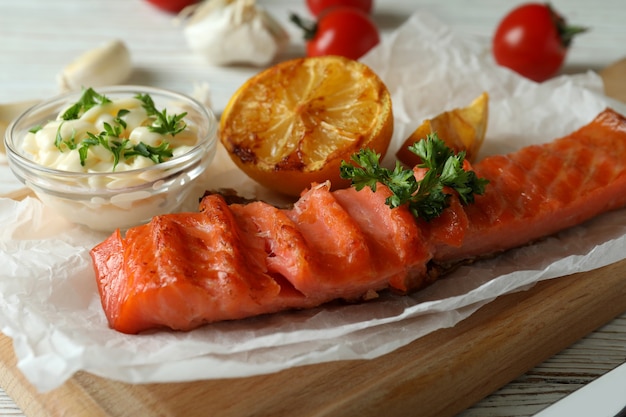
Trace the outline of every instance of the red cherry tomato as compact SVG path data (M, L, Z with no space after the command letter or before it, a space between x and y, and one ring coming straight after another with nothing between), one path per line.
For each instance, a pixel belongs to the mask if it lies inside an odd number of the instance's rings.
M292 21L305 30L306 52L307 56L340 55L354 60L358 59L380 42L378 28L368 15L360 10L349 7L339 6L326 11L318 18L317 22L306 22L295 15L291 16Z
M311 13L315 16L319 16L324 10L339 6L344 6L356 8L370 15L373 7L373 0L306 0L306 3Z
M513 70L521 75L538 82L542 82L556 74L563 64L566 54L574 36L586 30L580 27L568 26L564 18L547 4L537 3L526 3L510 11L502 20L497 27L493 40L493 54L497 63Z
M146 0L150 3L161 9L171 13L179 13L183 9L188 6L196 3L201 0Z

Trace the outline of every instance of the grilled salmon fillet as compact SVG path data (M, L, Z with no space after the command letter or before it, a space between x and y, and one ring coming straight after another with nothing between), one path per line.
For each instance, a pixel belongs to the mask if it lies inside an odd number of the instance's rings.
M328 184L313 184L290 209L280 209L259 201L246 204L227 204L222 196L215 194L203 197L198 212L169 214L155 217L150 223L129 229L124 236L118 231L90 250L102 304L111 327L125 333L135 333L154 328L189 330L207 323L248 317L291 309L311 308L336 299L357 300L387 288L401 292L414 291L430 283L437 276L428 269L434 264L449 264L510 249L581 223L597 215L626 205L626 118L607 108L587 125L565 137L546 144L527 147L514 153L485 158L473 167L478 175L490 181L483 195L476 196L474 204L464 206L453 196L443 215L431 221L416 220L405 207L390 209L384 202L391 192L381 184L375 192L351 188L330 192Z
M474 166L477 175L490 180L486 194L476 196L474 204L463 207L456 206L457 216L466 216L467 220L460 246L444 245L436 249L434 259L442 262L466 259L504 250L525 244L581 223L601 213L623 207L626 203L626 122L624 117L611 110L606 110L590 123L571 134L547 144L530 146L508 155L500 155L486 158Z

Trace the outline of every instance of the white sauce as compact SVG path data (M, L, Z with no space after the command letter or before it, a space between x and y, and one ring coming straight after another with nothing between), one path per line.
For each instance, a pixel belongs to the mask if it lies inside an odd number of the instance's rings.
M128 158L121 158L114 168L114 154L102 145L89 146L87 156L82 165L78 149L83 141L88 138L87 132L98 135L105 130L105 122L114 127L119 125L115 120L119 111L124 109L129 112L120 117L127 125L118 138L129 140L129 147L141 143L158 148L163 142L168 142L174 158L187 152L196 144L198 138L193 126L188 125L186 129L173 136L151 131L148 126L152 124L153 120L142 106L142 101L135 98L125 98L92 107L77 119L71 120L61 120L62 111L55 120L50 121L35 133L29 132L24 139L23 148L34 162L50 168L66 171L90 173L99 172L117 172L148 167L156 163L149 158L139 155ZM63 140L75 142L76 146L73 150L64 144L58 147L55 144L58 131ZM168 111L169 115L175 114Z

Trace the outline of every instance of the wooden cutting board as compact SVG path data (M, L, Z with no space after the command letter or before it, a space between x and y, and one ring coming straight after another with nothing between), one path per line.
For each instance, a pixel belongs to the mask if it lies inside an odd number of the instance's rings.
M391 353L373 360L342 361L294 368L274 374L245 378L162 384L133 385L105 379L83 372L78 373L62 386L51 392L40 395L25 379L17 368L11 339L0 334L0 384L28 416L116 417L123 416L170 416L174 417L237 416L388 416L453 416L609 321L626 310L626 260L597 270L541 282L529 290L500 297L454 327L437 331ZM608 95L626 102L626 58L602 71Z

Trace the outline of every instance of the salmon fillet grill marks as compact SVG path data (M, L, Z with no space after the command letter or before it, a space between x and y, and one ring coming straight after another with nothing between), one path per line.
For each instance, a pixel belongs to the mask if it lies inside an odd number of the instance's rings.
M218 320L247 317L264 310L271 312L272 308L285 309L284 305L275 308L272 302L278 295L281 289L272 278L259 271L244 253L238 231L230 210L222 199L213 199L203 203L203 211L199 213L186 213L155 217L149 224L129 230L124 241L117 234L108 239L107 246L117 246L123 250L123 257L99 258L114 278L111 282L98 279L99 292L106 295L108 305L116 312L110 317L112 327L128 334L167 323L168 327L179 330L188 330L207 322L206 317L212 317ZM108 288L116 288L117 292L112 294Z
M301 285L308 284L308 288L303 289L304 294L313 294L320 291L334 293L336 297L341 297L342 292L348 294L348 298L357 297L362 294L350 294L353 286L357 292L365 281L375 289L383 288L386 284L385 279L375 274L371 264L372 258L364 235L355 221L343 208L337 201L326 185L314 185L308 192L304 193L294 205L293 209L287 210L286 215L296 224L304 239L304 243L310 248L312 255L310 259L314 266L314 276L308 277Z
M428 277L427 272L427 264L432 255L413 216L405 206L391 210L384 201L393 193L386 187L379 184L375 193L369 187L358 191L353 188L338 190L333 193L336 200L354 220L366 239L371 255L371 266L374 276L384 276L389 286L395 290L405 292L424 286Z
M488 157L476 164L474 168L478 176L488 178L490 182L484 195L476 196L475 203L463 208L468 218L468 226L462 244L458 247L448 246L437 249L434 260L441 263L458 261L501 251L525 244L581 223L601 213L626 205L626 119L612 110L606 110L593 121L570 135L547 144L527 147L509 155Z
M359 298L369 290L379 290L391 286L406 291L406 280L413 266L421 269L415 276L421 277L430 254L421 249L423 245L417 228L410 213L404 208L390 210L381 195L365 192L359 193L350 189L331 193L326 185L316 185L290 210L281 210L261 202L244 205L233 204L229 207L241 221L248 223L247 230L264 240L267 256L265 263L268 271L275 277L285 278L294 288L310 299ZM380 191L385 196L390 194Z
M548 144L528 147L509 155L488 157L474 166L477 174L490 180L484 195L477 196L474 205L462 206L454 196L442 216L428 223L414 220L406 208L389 209L383 202L390 191L381 186L377 191L348 189L332 192L324 185L316 185L305 192L292 210L282 210L261 202L228 205L220 195L209 195L202 200L199 213L181 213L155 217L149 224L130 229L123 238L118 231L91 250L102 306L112 327L128 334L158 327L187 330L209 322L242 318L289 309L313 307L338 298L352 299L385 288L409 292L428 284L431 279L429 265L436 263L443 265L495 253L521 245L581 223L603 212L626 206L626 119L608 108L589 124L568 136Z
M297 227L282 210L261 202L255 202L244 205L234 204L229 207L233 212L245 235L252 237L253 245L257 254L254 258L261 268L280 283L283 293L289 292L294 296L304 297L303 291L307 291L306 282L314 273L312 269L310 251Z

